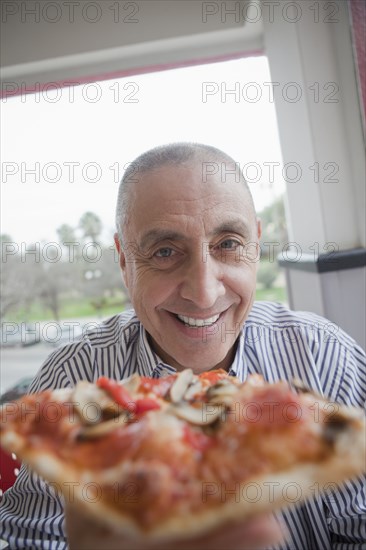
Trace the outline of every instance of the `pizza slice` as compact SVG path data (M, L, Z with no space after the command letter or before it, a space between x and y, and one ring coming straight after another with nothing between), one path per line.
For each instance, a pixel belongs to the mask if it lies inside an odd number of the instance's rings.
M229 521L243 519L302 501L308 497L360 474L365 470L365 422L362 411L330 403L295 383L291 386L287 382L267 383L258 375L250 376L244 383L220 370L194 375L190 368L158 380L137 376L118 382L102 377L94 383L82 381L73 388L51 390L26 396L2 407L0 428L3 448L15 453L62 494L126 535L157 540L198 535Z

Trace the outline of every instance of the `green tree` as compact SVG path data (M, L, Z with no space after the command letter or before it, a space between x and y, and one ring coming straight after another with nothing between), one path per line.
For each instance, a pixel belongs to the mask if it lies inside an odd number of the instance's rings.
M262 256L269 256L271 252L271 249L278 253L279 253L288 242L288 235L285 214L284 201L282 196L279 197L272 203L262 210L258 215L262 223L262 235L261 239L262 247Z
M99 240L102 229L102 223L98 215L89 211L84 213L80 219L79 223L79 227L81 230L83 239L87 241L89 240L94 243L100 243L100 240Z
M288 236L285 215L285 211L283 197L278 197L275 201L261 211L258 215L262 223L261 252L261 260L258 271L258 281L265 289L271 289L279 274L280 270L277 261L277 255L281 252L288 242Z
M0 318L3 319L10 313L23 308L26 316L32 304L37 299L38 293L38 275L40 270L41 258L41 254L22 254L21 250L18 243L14 242L10 236L4 234L0 236L1 246L1 259L0 282L1 290L0 313ZM37 244L28 244L28 250L37 250Z
M70 279L71 275L68 263L59 261L58 263L51 263L43 262L42 264L38 279L38 294L42 304L51 311L55 321L59 321L62 302L62 297L72 286Z
M9 234L0 234L0 240L1 246L4 242L5 243L13 242L13 240Z
M63 224L58 228L56 230L59 239L60 244L76 242L75 229L71 226L67 224Z

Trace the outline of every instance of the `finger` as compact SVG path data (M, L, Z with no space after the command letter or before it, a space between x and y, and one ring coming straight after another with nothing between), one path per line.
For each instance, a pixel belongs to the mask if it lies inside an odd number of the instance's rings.
M160 545L160 549L163 550L174 547L175 550L185 550L189 547L190 550L254 550L259 549L282 542L285 538L285 532L279 523L271 516L260 516L260 517L244 522L227 523L221 527L216 529L196 538L174 541L174 545L170 543L165 547Z
M68 505L65 512L67 532L70 550L90 550L100 543L107 550L119 550L123 549L136 550L180 550L230 550L257 550L284 541L284 533L279 524L272 516L262 516L243 522L226 523L221 527L197 537L178 539L170 539L166 541L154 542L148 539L128 539L106 526L96 518L92 518L82 510L80 506L76 507Z

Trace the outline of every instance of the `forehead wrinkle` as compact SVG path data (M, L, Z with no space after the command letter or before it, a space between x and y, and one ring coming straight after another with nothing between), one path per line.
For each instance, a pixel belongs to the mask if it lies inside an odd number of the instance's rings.
M244 219L239 218L235 217L236 218L228 218L224 219L213 227L207 231L209 238L216 237L222 234L227 233L235 233L244 237L245 238L250 238L252 231L251 225Z
M218 200L214 205L209 205L201 210L199 215L202 216L203 224L206 226L205 214L221 206L222 208L219 214L216 218L217 222L212 230L209 227L207 232L210 234L215 234L232 231L245 236L250 235L252 231L256 216L253 210L253 221L252 219L251 212L246 212L244 207L242 212L228 210L229 205L222 201Z
M220 201L204 209L202 209L202 203L207 204L212 198L208 194L207 197L181 198L168 199L167 201L166 209L169 216L185 216L189 218L194 217L200 216L203 212L219 205Z
M155 228L148 231L142 235L140 243L140 247L143 249L147 248L150 245L160 241L167 240L178 241L182 240L186 237L181 233L172 229Z
M147 209L146 214L152 213L152 218L150 228L143 228L139 238L141 249L163 240L183 241L187 239L191 240L195 233L202 233L208 239L221 233L232 232L248 237L252 234L253 229L247 203L243 204L241 209L236 207L244 198L238 196L234 206L232 194L227 195L220 193L212 193L201 188L202 192L197 196L182 196L168 197L162 196L156 205L147 203L143 204L143 210ZM201 225L201 230L197 227Z

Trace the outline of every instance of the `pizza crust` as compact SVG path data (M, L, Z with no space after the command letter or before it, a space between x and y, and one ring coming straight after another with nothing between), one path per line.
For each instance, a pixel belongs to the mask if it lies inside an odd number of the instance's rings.
M76 495L83 509L97 519L103 518L103 522L107 524L115 531L127 536L135 538L145 538L156 541L163 541L175 538L183 539L202 535L229 522L236 521L244 521L254 516L272 512L298 504L313 496L319 495L327 489L333 490L339 481L354 476L354 472L362 469L360 461L354 458L357 452L365 454L365 445L353 449L353 453L347 453L330 459L319 465L306 464L297 466L285 472L279 472L247 481L235 490L239 502L225 502L221 505L209 508L203 508L201 512L188 513L179 517L171 517L148 531L143 531L136 522L126 515L110 506L102 500L94 503L86 502L81 491ZM209 489L216 484L208 482ZM231 486L228 491L232 490Z
M161 541L177 537L181 539L201 535L230 521L244 521L254 516L285 508L304 501L312 496L321 494L327 488L333 490L336 485L362 471L365 467L366 443L357 431L347 428L336 440L335 452L322 462L312 464L304 463L282 472L277 472L260 477L249 479L243 483L239 483L235 488L222 486L208 480L202 490L202 499L205 503L205 491L220 491L223 502L217 505L205 507L200 511L166 519L149 530L143 530L133 518L103 499L103 487L95 480L99 477L92 472L81 474L81 472L69 466L50 453L33 450L24 438L13 431L5 432L2 443L4 448L20 454L32 469L49 482L56 491L61 491L66 502L70 499L81 507L85 513L108 525L115 531L129 537ZM90 491L96 484L101 490L101 497L94 496ZM349 416L354 420L354 413Z
M320 464L305 464L297 466L285 472L279 472L267 475L261 478L249 480L239 486L236 492L238 502L224 502L222 506L218 506L167 520L147 532L143 532L129 517L123 517L113 509L102 502L92 503L82 503L90 512L98 518L102 517L113 529L134 537L147 537L158 541L177 537L186 538L201 535L230 521L244 521L254 516L285 508L304 501L315 494L319 495L328 485L333 489L340 481L353 476L355 472L361 472L363 466L360 457L365 456L365 445L353 437L345 436L341 444L344 452L332 457ZM213 484L207 489L221 489ZM225 498L225 489L221 490Z

